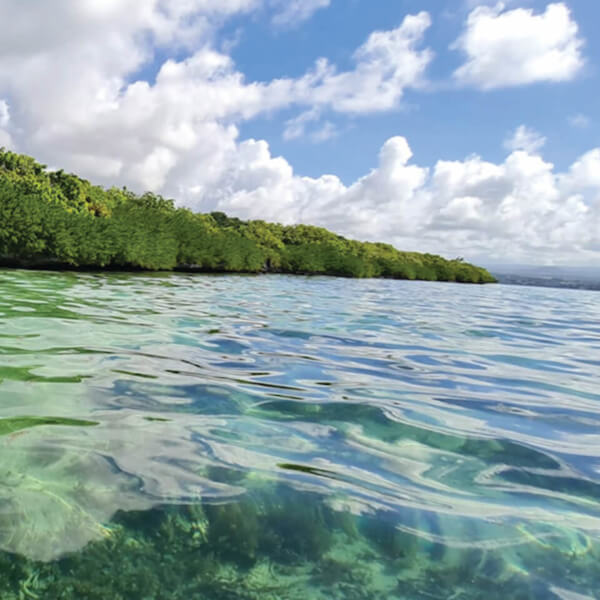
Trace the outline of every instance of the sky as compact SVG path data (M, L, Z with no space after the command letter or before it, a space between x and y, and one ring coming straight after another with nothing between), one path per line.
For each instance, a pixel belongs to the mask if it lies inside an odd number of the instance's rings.
M0 0L0 145L33 156L51 168L65 168L102 185L157 192L199 212L219 210L241 218L319 225L355 239L390 242L401 249L437 253L489 265L504 263L598 265L600 257L600 114L598 110L600 41L594 30L600 20L599 1L485 0L52 0Z

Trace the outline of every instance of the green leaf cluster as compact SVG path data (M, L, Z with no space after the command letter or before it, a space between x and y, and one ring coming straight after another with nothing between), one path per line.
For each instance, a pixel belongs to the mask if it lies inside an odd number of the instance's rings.
M447 260L439 256L398 251L391 245L350 240L322 228L303 225L289 226L257 220L247 221L229 217L223 213L197 214L185 208L178 208L173 201L151 193L137 195L126 189L103 189L77 176L60 171L51 171L30 157L0 149L0 259L4 264L26 266L60 266L127 269L164 270L180 269L213 272L271 272L330 275L349 277L378 277L483 283L493 282L494 278L484 269L465 263L461 259Z

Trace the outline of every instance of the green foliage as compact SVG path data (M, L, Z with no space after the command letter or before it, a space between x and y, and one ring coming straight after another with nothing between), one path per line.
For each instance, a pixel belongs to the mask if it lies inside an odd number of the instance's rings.
M251 565L255 562L259 540L260 526L258 520L257 509L251 499L246 499L234 504L208 505L205 510L209 520L209 533L208 540L212 548L218 549L222 558L246 565Z
M286 226L257 220L248 222L216 212L204 216L175 206L175 201L150 193L138 196L125 189L104 189L63 170L50 172L32 158L0 149L0 260L5 263L26 266L61 266L159 270L182 269L204 271L257 273L263 271L360 277L378 277L483 283L496 281L487 271L457 259L449 261L435 255L401 252L386 244L352 241L318 227L302 225Z

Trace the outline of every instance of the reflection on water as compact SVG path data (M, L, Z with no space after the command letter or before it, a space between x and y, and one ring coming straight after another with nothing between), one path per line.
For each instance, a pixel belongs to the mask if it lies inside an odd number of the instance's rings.
M320 278L0 272L0 598L255 599L553 598L567 600L600 597L600 394L596 367L600 364L600 305L594 292L386 281L357 281Z

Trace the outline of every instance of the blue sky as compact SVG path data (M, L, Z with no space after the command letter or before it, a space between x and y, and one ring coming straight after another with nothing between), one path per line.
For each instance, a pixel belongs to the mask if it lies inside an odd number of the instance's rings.
M255 0L115 0L0 0L0 145L32 155L46 164L75 171L95 182L157 192L197 211L222 210L238 217L320 225L354 238L389 242L405 249L464 256L472 261L594 265L600 258L600 119L598 114L600 45L594 28L600 20L600 3L589 0Z
M239 41L232 54L239 68L251 80L262 81L284 76L298 77L319 57L328 57L342 68L350 68L352 52L374 31L389 29L399 25L406 14L427 10L434 18L425 40L437 54L428 71L432 87L431 91L408 91L401 107L381 115L347 118L331 114L325 115L338 126L339 135L323 144L314 144L309 139L283 140L282 133L286 112L246 123L241 131L244 136L268 139L274 153L285 155L302 175L319 176L325 171L335 173L349 184L377 164L377 151L390 136L401 135L409 139L417 162L431 164L440 158L462 159L475 152L490 161L501 161L505 154L503 143L508 133L524 122L547 137L545 156L559 168L567 168L575 158L600 142L600 119L596 119L600 94L598 63L590 59L600 56L600 41L595 31L600 20L600 3L588 0L572 0L569 5L585 39L585 55L589 58L584 71L577 79L566 84L544 83L486 92L454 86L450 80L452 73L463 61L461 51L449 49L460 34L469 10L469 3L452 0L334 0L328 9L319 11L307 22L293 29L275 30L265 20L254 18L235 20L223 33L232 36L238 31ZM568 118L579 114L589 117L590 123L585 129L573 127ZM513 4L543 11L548 3L538 0Z

